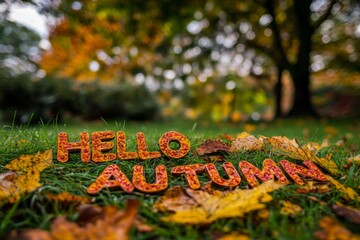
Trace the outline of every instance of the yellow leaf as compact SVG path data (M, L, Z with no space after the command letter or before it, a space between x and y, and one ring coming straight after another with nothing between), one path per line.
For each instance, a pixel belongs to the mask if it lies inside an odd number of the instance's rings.
M18 172L26 172L34 170L36 170L40 172L46 168L52 165L52 150L50 149L42 153L39 152L34 155L21 155L20 157L13 160L8 164L4 167L12 171Z
M300 213L301 213L302 209L299 205L291 203L290 201L281 201L282 207L280 210L280 214L283 215L288 215L294 218L295 217Z
M218 219L236 217L240 217L249 212L266 208L264 203L271 201L272 197L267 193L280 188L285 185L271 180L263 183L259 186L252 189L236 189L232 191L221 192L216 190L208 189L197 190L176 188L169 189L166 194L158 199L154 206L155 209L162 211L171 211L176 213L162 218L162 220L172 222L188 224L201 224L210 223Z
M275 136L270 138L262 137L263 142L270 145L274 151L278 151L283 154L291 158L306 161L304 160L309 160L320 165L328 171L333 174L338 174L338 168L336 164L331 159L331 154L327 155L323 158L318 157L315 152L310 150L307 146L300 146L296 139L291 140L286 137L279 136Z
M322 229L321 231L318 231L314 233L314 234L317 239L324 240L332 239L341 240L360 240L360 235L353 234L353 233L344 227L334 219L328 216L324 217L320 220L319 225Z
M31 192L41 186L39 182L40 178L40 174L38 170L29 171L22 175L19 175L14 172L8 172L0 174L0 201L6 200L11 203L14 203L20 199L23 194Z
M326 179L335 186L336 189L342 193L342 195L345 199L349 199L353 200L358 199L359 202L360 200L359 194L352 189L353 188L347 187L343 185L339 182L334 179L330 176L326 175Z
M248 240L251 238L248 235L239 233L230 233L230 234L223 236L217 239L220 240Z

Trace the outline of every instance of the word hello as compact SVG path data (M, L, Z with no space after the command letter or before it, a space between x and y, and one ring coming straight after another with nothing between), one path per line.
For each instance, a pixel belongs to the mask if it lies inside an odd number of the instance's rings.
M57 160L61 162L67 162L69 158L69 153L75 151L80 151L82 162L88 162L92 159L95 162L103 162L115 160L117 158L126 160L139 158L143 160L157 158L161 157L163 153L166 157L178 159L184 157L190 150L190 142L183 134L173 131L167 132L160 137L158 144L160 151L147 151L146 140L145 135L140 132L136 134L137 148L137 152L127 152L126 147L126 136L124 132L120 131L116 133L116 154L108 152L114 148L114 143L110 141L115 138L115 133L112 131L104 131L91 133L92 145L92 151L90 151L90 135L86 132L80 132L80 142L69 142L67 133L63 132L58 134L58 145ZM130 193L136 189L141 192L148 193L154 193L166 190L168 186L168 173L165 165L158 165L155 169L155 183L147 183L144 173L144 167L136 164L133 168L132 181L121 171L120 167L115 164L109 164L92 184L88 187L87 192L90 194L96 194L104 188L120 188L124 191ZM181 165L171 168L171 174L175 176L184 175L188 184L191 189L199 189L201 185L198 178L198 174L206 173L213 184L222 187L237 187L241 182L241 178L238 172L231 162L223 162L222 167L228 176L225 178L221 177L214 163ZM276 177L278 181L289 185L289 181L278 165L271 159L265 159L262 164L262 170L247 161L240 161L238 165L240 171L251 187L255 187L259 184L258 179L262 181L272 180ZM282 160L278 162L282 168L295 183L301 185L304 183L301 177L312 178L321 181L326 181L326 177L311 160L302 162L306 167L295 164L286 160ZM169 144L176 141L179 145L178 149L172 149Z
M161 158L161 153L158 151L147 151L146 140L145 135L141 132L136 133L137 152L126 152L126 134L122 131L118 131L116 134L116 145L117 143L116 153L104 153L114 148L114 143L108 141L114 139L115 135L113 131L103 131L101 132L94 132L91 134L92 142L92 153L90 150L90 146L89 133L85 132L80 133L80 142L69 142L67 133L61 131L58 135L58 143L57 160L61 162L67 162L69 158L69 153L75 151L81 151L81 158L82 162L89 162L91 158L95 162L103 162L115 160L117 158L125 160L135 159L139 158L143 160L157 158ZM159 148L162 153L168 157L178 159L184 157L190 150L190 142L183 134L173 131L169 131L162 135L158 142ZM169 147L171 142L177 142L179 145L179 149L175 150Z

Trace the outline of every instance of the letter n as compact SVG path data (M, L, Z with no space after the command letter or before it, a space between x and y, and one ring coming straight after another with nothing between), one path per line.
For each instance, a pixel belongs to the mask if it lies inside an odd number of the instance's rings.
M134 186L126 176L120 169L117 165L113 164L107 166L104 170L94 182L88 187L87 192L87 193L92 194L97 194L101 189L106 188L120 187L126 192L131 192L134 190Z
M286 184L290 183L289 182L285 175L272 159L265 159L263 162L263 169L261 170L252 164L246 161L242 161L239 163L239 167L241 171L245 177L251 187L255 187L259 185L258 181L257 181L256 177L263 181L271 180L273 180L275 175L279 182Z
M320 181L326 181L326 179L325 175L321 172L319 168L317 168L315 164L309 160L304 161L303 164L309 168L306 168L299 165L292 163L286 160L282 160L279 162L282 167L287 173L294 181L296 184L303 185L304 183L300 176L298 174L303 175L301 176L313 178Z

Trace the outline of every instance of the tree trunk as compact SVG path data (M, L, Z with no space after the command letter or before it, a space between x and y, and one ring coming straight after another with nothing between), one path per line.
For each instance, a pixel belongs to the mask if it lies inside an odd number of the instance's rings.
M297 33L299 40L300 44L296 63L289 70L294 86L294 102L292 107L289 112L288 116L292 117L305 116L316 116L316 115L311 102L310 79L310 55L312 48L312 43L311 39L313 34L313 29L311 25L310 14L311 16L310 7L312 0L304 0L302 1L294 1L295 20L297 27Z
M277 76L277 81L275 87L275 118L281 118L282 116L282 79L283 68L279 66L278 65Z
M315 117L316 115L311 102L310 80L310 76L309 71L304 73L304 72L293 71L289 73L291 74L291 76L294 86L294 101L291 109L287 115L287 116L292 117L299 117L310 116Z

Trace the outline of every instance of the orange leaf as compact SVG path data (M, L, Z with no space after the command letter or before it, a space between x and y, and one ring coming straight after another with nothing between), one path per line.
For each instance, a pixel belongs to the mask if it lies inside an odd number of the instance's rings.
M320 220L319 225L322 229L321 231L314 232L314 236L321 240L335 239L338 240L358 240L360 239L360 235L356 235L354 234L344 227L334 219L328 216L324 217Z
M73 195L67 192L62 192L62 193L55 195L51 194L47 194L47 197L54 201L56 201L68 204L81 204L88 203L92 200L86 197Z
M210 223L218 219L236 217L241 217L249 212L266 208L264 202L272 201L272 197L267 193L283 187L285 185L271 180L263 183L257 187L245 190L241 189L236 189L232 191L221 192L221 191L211 189L207 186L201 190L184 189L177 187L169 189L164 196L159 198L155 204L154 209L162 211L170 211L175 213L169 216L161 218L162 220L172 222L187 224L201 224Z
M230 151L230 147L227 145L218 140L206 140L205 142L201 144L197 149L196 147L196 152L201 156L203 155L217 153L222 152L229 153Z
M126 240L129 239L128 234L129 231L134 224L137 215L137 211L139 203L135 200L129 200L124 211L119 210L114 206L106 206L102 208L91 206L94 208L92 211L90 206L85 209L93 212L89 215L87 220L81 215L85 212L80 212L79 219L82 219L82 224L68 221L65 217L59 217L54 220L51 226L51 232L36 229L32 229L19 233L12 234L13 239L28 239L59 240L65 239L70 240L91 240L104 239L113 240L122 239ZM20 238L24 236L34 236L34 238Z

